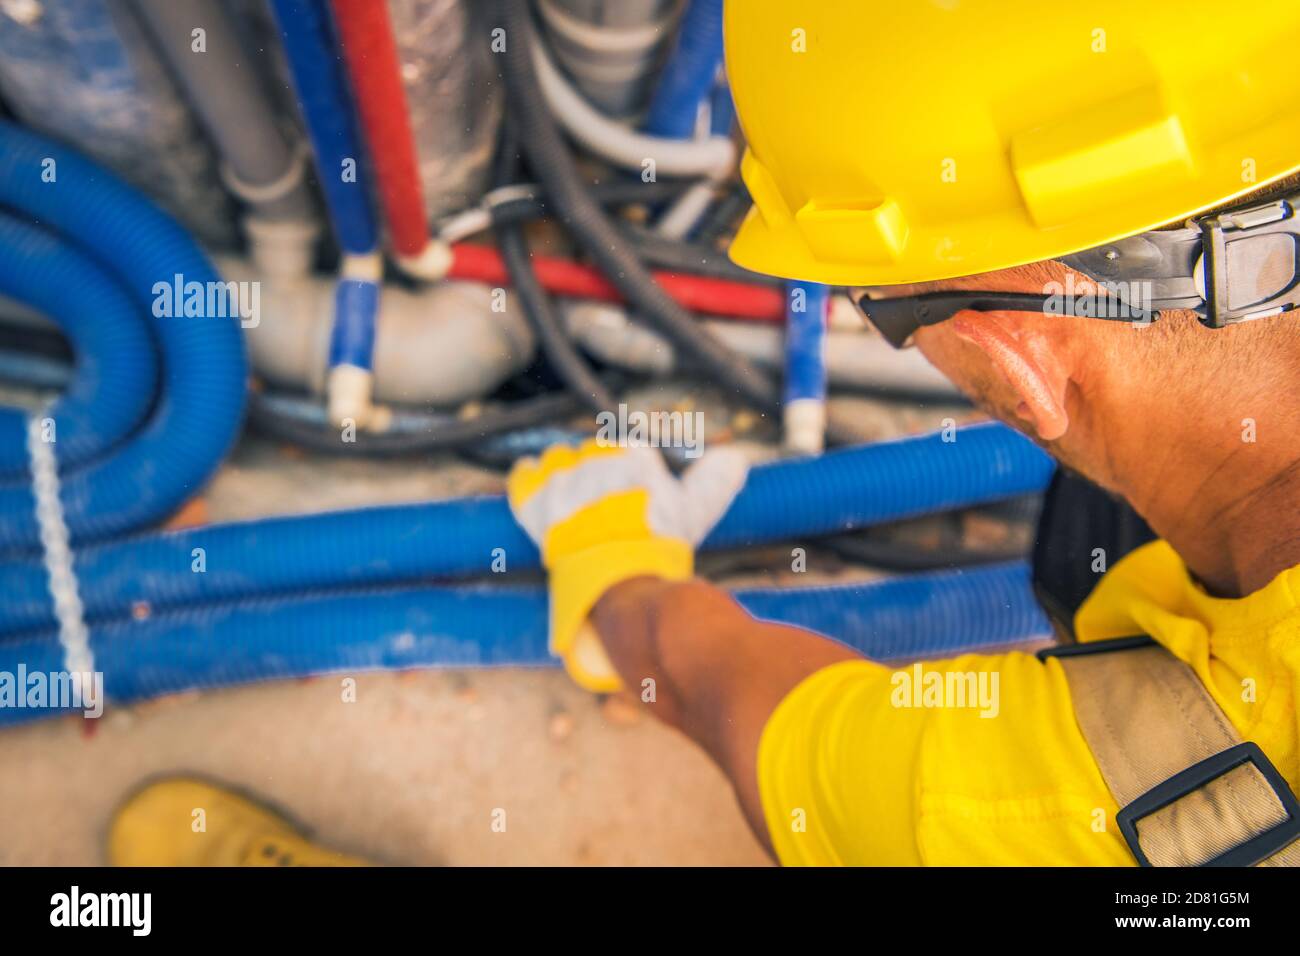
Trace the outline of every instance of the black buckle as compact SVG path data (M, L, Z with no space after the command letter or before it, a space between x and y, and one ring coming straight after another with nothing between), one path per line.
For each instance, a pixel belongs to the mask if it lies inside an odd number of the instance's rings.
M1292 280L1282 289L1266 300L1235 309L1229 308L1227 257L1228 234L1249 233L1252 237L1282 232L1296 237L1300 230L1294 222L1295 210L1291 202L1283 199L1242 210L1207 217L1195 222L1202 234L1202 262L1206 314L1202 321L1207 327L1217 329L1238 322L1295 308L1297 301L1297 286L1300 276L1293 271Z
M1225 867L1253 866L1300 838L1300 802L1263 751L1254 742L1243 742L1197 763L1165 780L1137 798L1117 813L1117 823L1131 851L1141 866L1152 866L1140 846L1136 827L1137 821L1171 804L1243 764L1252 763L1274 790L1288 816L1283 822L1206 862L1202 866Z

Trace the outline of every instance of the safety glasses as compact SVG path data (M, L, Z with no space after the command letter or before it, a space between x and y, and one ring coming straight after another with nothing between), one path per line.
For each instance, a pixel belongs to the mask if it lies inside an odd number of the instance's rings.
M854 290L855 303L865 319L896 349L910 347L914 333L920 328L945 322L961 311L1038 313L1051 316L1070 316L1108 319L1133 323L1149 323L1155 319L1157 313L1127 305L1117 298L1089 297L1075 305L1068 296L970 291L944 291L886 299L871 299L863 290Z
M1189 220L1185 227L1150 231L1060 258L1061 262L1097 283L1097 294L1080 296L948 291L879 300L870 299L863 289L851 293L863 316L896 348L907 347L917 329L945 321L961 310L1024 312L1116 320L1139 324L1153 322L1161 310L1193 310L1205 326L1214 329L1299 309L1300 300L1300 194L1290 196Z

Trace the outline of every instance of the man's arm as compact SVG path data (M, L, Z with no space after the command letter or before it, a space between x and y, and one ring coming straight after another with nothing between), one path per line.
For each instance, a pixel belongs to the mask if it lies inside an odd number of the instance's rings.
M849 648L806 630L754 620L729 594L701 580L671 582L644 576L620 583L606 592L593 609L591 619L616 670L630 690L645 697L645 679L653 679L654 699L647 704L658 718L684 732L706 750L731 780L748 821L763 845L772 852L758 787L757 762L759 739L770 715L785 696L806 677L831 664L861 657Z

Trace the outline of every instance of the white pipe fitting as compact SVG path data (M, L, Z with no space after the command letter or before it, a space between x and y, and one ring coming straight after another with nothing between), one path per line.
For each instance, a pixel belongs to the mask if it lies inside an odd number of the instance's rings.
M264 218L250 213L241 220L249 243L251 258L259 273L269 279L278 280L300 279L310 274L314 260L316 243L321 231L320 222L313 220L280 220Z
M373 362L373 401L452 408L488 394L531 362L537 347L531 330L510 296L501 312L489 286L468 282L445 282L413 290L389 284L381 292ZM260 324L245 331L252 363L258 375L274 386L324 395L328 385L328 358L334 306L335 279L329 276L312 276L282 281L262 277ZM256 280L260 274L244 259L222 259L218 265L228 280Z
M432 236L421 252L413 256L395 256L395 263L403 273L416 280L426 282L438 282L445 278L452 264L454 254L449 244Z
M824 451L827 416L826 403L820 399L806 398L786 402L783 406L783 444L786 451L799 455L816 455Z

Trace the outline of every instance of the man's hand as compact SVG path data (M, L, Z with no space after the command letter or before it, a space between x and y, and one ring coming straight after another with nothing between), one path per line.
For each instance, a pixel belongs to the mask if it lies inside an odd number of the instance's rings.
M521 461L509 475L506 494L515 517L539 546L550 580L550 644L552 652L561 657L574 680L592 691L609 692L622 687L618 676L588 619L592 607L608 589L623 581L646 576L681 582L693 576L693 550L722 516L745 481L748 465L738 450L725 448L709 453L680 480L674 477L654 449L607 447L590 440L578 448L557 445L539 458Z

